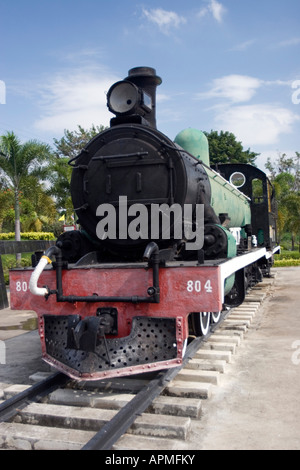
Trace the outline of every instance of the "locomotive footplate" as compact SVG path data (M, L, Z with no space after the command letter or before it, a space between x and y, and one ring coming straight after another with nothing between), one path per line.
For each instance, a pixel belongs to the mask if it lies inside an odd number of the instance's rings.
M109 328L114 328L112 322L107 322L107 313L103 313L97 316L81 319L79 315L44 315L46 354L44 359L48 362L78 378L100 378L107 375L104 371L111 371L116 369L135 368L160 362L171 361L177 358L176 319L172 318L150 318L137 316L132 319L132 328L128 337L107 337L103 323L108 323L112 326L105 326Z

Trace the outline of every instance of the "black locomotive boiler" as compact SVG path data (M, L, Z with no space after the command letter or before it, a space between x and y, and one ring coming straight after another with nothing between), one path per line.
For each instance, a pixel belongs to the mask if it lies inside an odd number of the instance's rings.
M266 175L252 165L236 164L210 166L208 143L202 131L188 128L178 134L174 142L156 128L156 87L162 83L154 68L138 67L130 70L127 78L112 85L107 95L107 106L114 115L108 128L94 137L70 163L73 167L71 186L72 199L79 229L63 233L52 247L43 255L34 268L11 271L11 308L19 309L30 308L38 313L43 359L78 380L88 380L136 373L176 366L181 363L189 337L207 334L211 324L218 321L224 307L238 305L243 302L247 288L269 273L273 255L276 250L276 220L273 189Z

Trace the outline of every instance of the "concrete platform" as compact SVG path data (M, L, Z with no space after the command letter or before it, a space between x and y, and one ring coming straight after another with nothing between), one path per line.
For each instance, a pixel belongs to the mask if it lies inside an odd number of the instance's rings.
M9 307L0 311L0 382L12 384L31 384L29 376L38 370L50 372L51 368L41 360L41 348L40 341L37 329L37 316L35 312L27 310L23 311L11 310Z
M210 400L202 402L202 410L201 419L197 421L193 420L191 432L188 442L184 449L219 450L300 450L300 301L300 267L275 268L276 279L269 296L265 299L238 350L231 363L227 364L227 370L223 377L221 386L216 388Z
M4 340L5 352L5 364L0 363L0 383L2 382L12 384L32 384L29 376L35 373L37 370L50 372L51 368L41 358L41 348L39 336L37 330L36 330Z
M35 312L27 310L23 311L12 310L9 308L5 308L7 309L0 310L0 341L4 341L24 334L37 329L37 316Z

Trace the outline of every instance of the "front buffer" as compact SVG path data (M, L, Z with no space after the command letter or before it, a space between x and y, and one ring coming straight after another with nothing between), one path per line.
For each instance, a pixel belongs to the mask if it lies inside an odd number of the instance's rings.
M157 280L154 274L155 268L148 263L96 265L92 267L71 267L64 269L59 268L57 262L55 269L49 266L40 273L38 281L39 285L48 287L36 287L40 293L36 296L30 292L33 275L33 269L15 269L10 272L11 308L19 310L29 309L37 312L43 359L48 363L76 380L94 380L174 367L181 365L189 332L188 317L191 312L217 312L222 310L222 294L219 266L207 265L198 266L196 262L171 262L157 269Z

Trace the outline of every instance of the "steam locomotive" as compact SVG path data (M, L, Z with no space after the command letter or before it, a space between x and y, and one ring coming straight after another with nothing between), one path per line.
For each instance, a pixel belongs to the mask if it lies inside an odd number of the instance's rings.
M270 182L263 172L249 164L221 164L210 167L207 137L197 129L187 129L179 133L173 142L156 128L156 87L162 83L154 68L137 67L130 70L127 78L112 85L107 94L107 106L114 115L108 128L93 138L69 164L73 166L70 190L79 229L63 233L49 249L35 260L32 268L10 271L11 305L13 309L31 309L37 311L43 360L77 380L91 380L132 374L178 366L182 361L187 343L191 337L207 334L212 323L218 322L224 308L242 304L247 288L269 275L276 246L276 212L274 193Z

